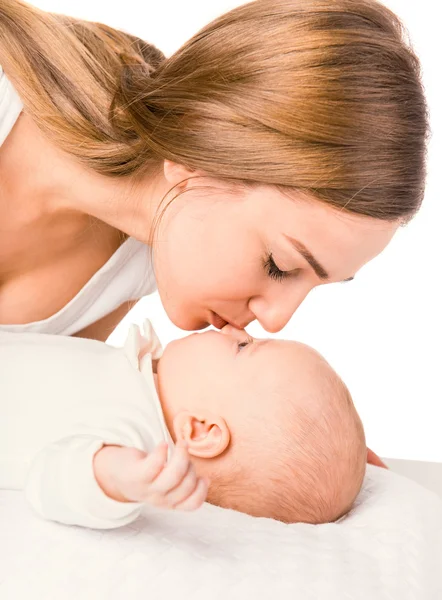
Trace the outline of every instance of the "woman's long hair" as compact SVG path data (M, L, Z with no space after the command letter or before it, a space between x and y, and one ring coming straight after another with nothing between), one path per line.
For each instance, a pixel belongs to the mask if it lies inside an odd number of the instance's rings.
M302 191L337 208L381 219L409 219L419 207L424 193L426 152L429 124L419 62L408 40L406 31L396 15L375 0L257 0L235 8L204 27L168 59L153 46L133 36L104 25L41 11L19 0L0 0L0 63L18 91L26 110L41 130L55 145L79 159L85 166L107 176L136 176L156 172L165 158L220 179L244 185L273 184L284 190Z

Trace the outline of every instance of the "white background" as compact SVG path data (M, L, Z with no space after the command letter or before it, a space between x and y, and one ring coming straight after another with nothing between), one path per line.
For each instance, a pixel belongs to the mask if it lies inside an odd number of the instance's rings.
M385 4L396 12L404 21L423 66L424 83L431 113L432 137L429 150L429 173L426 196L421 212L407 228L401 231L383 254L361 271L352 283L325 286L313 292L281 334L274 336L301 340L314 346L327 358L348 384L365 425L369 445L382 456L442 462L441 420L442 400L441 365L442 319L440 313L442 295L440 274L442 255L441 228L442 208L438 183L442 156L442 106L440 24L437 14L438 3L433 0L385 0ZM136 0L112 3L106 0L32 0L39 7L104 22L131 32L157 45L166 55L170 55L189 37L214 17L243 2L232 0L164 0L160 2ZM131 313L129 320L140 323L145 315L152 319L163 342L185 334L169 323L156 294L141 301ZM127 318L110 338L111 343L119 344L124 337ZM248 329L254 335L267 336L256 324Z

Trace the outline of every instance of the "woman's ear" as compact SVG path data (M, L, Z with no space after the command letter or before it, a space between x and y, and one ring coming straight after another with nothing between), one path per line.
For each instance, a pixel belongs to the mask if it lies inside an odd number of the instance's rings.
M182 165L168 160L164 160L163 170L165 179L173 186L177 185L190 177L195 176L196 172L191 170L186 167Z
M173 420L173 428L177 442L182 441L186 442L189 454L196 457L205 458L213 458L220 455L228 446L230 442L230 431L224 419L207 411L200 411L192 413L184 410L176 414Z

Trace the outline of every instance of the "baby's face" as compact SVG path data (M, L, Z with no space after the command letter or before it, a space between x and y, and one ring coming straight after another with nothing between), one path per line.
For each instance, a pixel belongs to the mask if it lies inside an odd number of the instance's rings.
M295 374L298 393L309 387L310 366L322 359L311 349L299 343L284 340L251 338L245 331L227 325L220 331L210 331L194 334L172 342L166 347L158 366L158 375L163 407L171 413L175 413L179 410L191 410L202 408L217 411L228 417L243 410L247 412L261 390L274 389L282 379L281 375L289 372Z
M272 340L257 340L252 338L243 330L238 330L228 324L220 331L213 330L194 334L174 341L167 345L158 366L158 375L162 391L162 395L166 395L168 404L172 403L176 408L193 408L202 404L207 408L218 408L220 399L232 398L232 390L237 395L246 381L268 362L268 357L264 356L263 350ZM175 406L180 401L181 407Z
M166 347L157 367L157 386L165 420L173 439L186 441L192 456L206 459L220 456L230 444L230 437L249 425L251 416L255 414L261 422L265 421L274 404L274 392L281 380L281 368L289 368L284 356L292 342L267 339L263 340L253 339L244 331L226 325L222 330L194 334L172 342Z

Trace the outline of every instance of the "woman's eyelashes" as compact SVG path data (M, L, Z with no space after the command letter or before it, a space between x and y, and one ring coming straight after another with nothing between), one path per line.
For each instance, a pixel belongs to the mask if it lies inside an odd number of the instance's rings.
M272 253L269 253L264 263L264 267L268 276L273 279L277 281L281 281L285 279L285 278L289 276L289 272L281 270L276 264L273 257Z
M270 252L267 257L264 261L264 268L268 276L273 279L280 282L288 278L298 277L302 272L302 268L295 268L291 270L284 270L280 269L276 263L272 253Z

